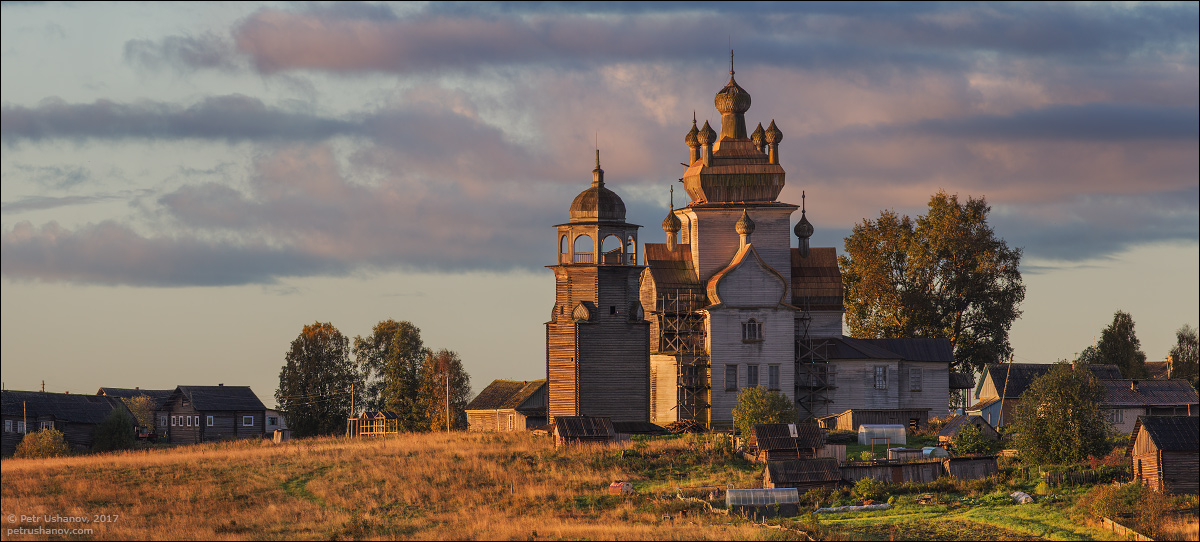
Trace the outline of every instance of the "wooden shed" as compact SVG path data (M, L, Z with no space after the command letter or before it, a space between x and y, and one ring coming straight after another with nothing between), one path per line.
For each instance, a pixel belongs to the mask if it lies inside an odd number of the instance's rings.
M930 408L915 408L913 409L849 409L835 415L826 416L819 419L821 426L829 430L847 430L858 431L861 425L866 424L877 425L892 424L919 429L927 426L930 412Z
M1179 494L1183 493L1194 494L1200 493L1200 439L1200 418L1193 416L1138 416L1134 430L1130 437L1128 452L1132 459L1134 479L1158 491Z
M910 461L883 461L842 463L840 467L840 475L843 480L852 483L864 478L871 478L890 483L902 483L906 482L925 483L931 482L944 475L943 459L923 459Z
M816 424L790 424L776 423L774 424L756 424L754 428L752 445L756 451L756 459L760 462L799 459L810 459L816 457L818 450L824 447L824 434Z
M952 478L965 479L979 479L998 474L998 466L995 456L959 456L944 459L943 463L946 474Z
M800 459L780 461L768 461L764 471L763 488L796 488L802 492L810 489L821 488L835 488L841 483L841 476L837 459L830 458L816 458L814 459Z
M610 417L570 416L558 416L554 418L553 429L556 448L565 446L589 444L606 444L614 442L617 436Z
M530 381L504 380L497 379L490 384L466 406L465 410L470 431L523 431L546 425L547 393L547 381L543 379Z
M951 418L938 434L939 443L947 443L953 440L958 434L961 429L966 426L973 426L977 428L981 431L984 438L997 441L1000 437L999 433L981 416L976 414L967 414L965 415L957 415Z

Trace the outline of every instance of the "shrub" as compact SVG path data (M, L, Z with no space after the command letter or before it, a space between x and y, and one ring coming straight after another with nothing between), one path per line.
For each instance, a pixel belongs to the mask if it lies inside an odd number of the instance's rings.
M826 443L837 444L852 444L857 443L857 432L849 430L834 430L829 432L826 438Z
M888 491L887 483L871 478L864 478L857 481L854 485L852 494L859 499L881 501L886 499Z
M133 448L136 441L134 429L135 422L132 416L124 409L114 409L96 429L94 435L93 450L103 452L128 449Z
M742 434L743 438L751 438L755 424L776 423L796 423L798 415L795 403L779 392L768 390L764 387L748 387L738 392L737 405L733 411L734 424Z
M983 432L980 428L965 423L960 429L958 433L952 440L954 451L958 454L994 454L998 452L1000 448L1000 443L994 440L985 437Z
M45 429L32 433L27 433L15 449L14 458L45 458L69 455L70 449L62 432L54 429Z

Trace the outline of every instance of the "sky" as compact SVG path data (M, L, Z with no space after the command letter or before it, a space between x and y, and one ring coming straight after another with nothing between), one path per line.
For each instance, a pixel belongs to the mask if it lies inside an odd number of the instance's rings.
M576 3L252 3L87 3L4 3L0 8L0 333L0 371L6 389L94 393L100 386L169 389L179 385L249 385L270 406L289 344L308 323L331 322L350 339L388 318L416 323L428 347L458 351L477 391L496 378L533 379L545 377L544 323L554 302L555 225L566 221L573 196L589 186L597 145L609 187L622 197L642 242L662 242L669 189L682 174L692 116L720 124L712 99L727 81L732 46L737 80L752 96L748 124L777 122L787 183L779 200L796 204L804 190L815 246L841 247L854 225L887 209L916 217L936 191L987 199L994 233L1021 250L1026 297L1010 335L1017 362L1050 362L1071 357L1093 342L1119 309L1130 313L1147 357L1164 360L1180 325L1200 323L1200 75L1197 3Z

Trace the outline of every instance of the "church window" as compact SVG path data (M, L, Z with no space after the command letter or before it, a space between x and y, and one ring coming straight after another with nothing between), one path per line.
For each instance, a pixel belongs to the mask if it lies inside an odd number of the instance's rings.
M725 378L725 387L726 391L736 391L738 388L738 366L735 364L726 365Z
M887 370L887 366L876 366L874 369L874 389L879 390L887 390L887 381L886 376Z
M920 368L910 368L910 391L922 391L922 377Z
M590 235L582 234L575 238L573 245L573 259L574 263L594 263L594 241Z
M762 334L762 323L752 318L748 321L742 323L742 337L743 341L760 341L763 339Z
M780 365L775 364L768 366L768 388L771 390L780 390Z
M759 366L752 364L747 366L747 378L746 387L757 387L759 384Z

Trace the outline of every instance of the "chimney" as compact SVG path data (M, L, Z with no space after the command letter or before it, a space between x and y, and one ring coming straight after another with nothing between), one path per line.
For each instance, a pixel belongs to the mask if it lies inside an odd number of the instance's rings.
M218 386L222 386L222 388L224 384L223 383L219 383Z
M1138 381L1136 380L1132 380L1131 383L1130 387L1131 391L1136 392L1138 392Z
M1171 379L1173 374L1173 369L1175 357L1172 353L1167 356L1167 379Z
M135 389L136 390L140 390L140 387L139 386L135 386L134 390Z

